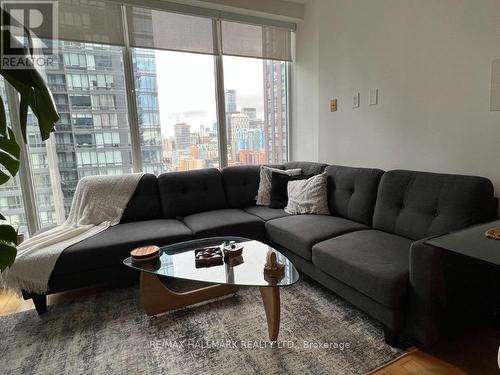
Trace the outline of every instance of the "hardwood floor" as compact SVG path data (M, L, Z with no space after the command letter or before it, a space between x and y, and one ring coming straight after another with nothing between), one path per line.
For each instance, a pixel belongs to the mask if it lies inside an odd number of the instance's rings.
M388 364L372 373L378 375L463 375L491 375L500 373L498 366L497 359L498 350L500 343L500 329L484 328L468 332L440 343L433 347L427 348L413 349L393 362Z
M414 349L401 357L379 369L371 373L375 375L413 375L417 374L428 375L466 375L467 373L456 367L431 355L428 354L419 349Z
M0 292L0 315L7 315L27 310L33 308L33 304L29 301L24 301L16 296L15 294L11 293L4 292Z
M489 375L500 373L497 363L497 354L500 341L500 329L490 330L486 329L471 332L450 340L432 348L409 349L407 353L390 363L372 372L371 375ZM21 312L26 310L33 309L32 301L25 301L14 294L0 292L0 316ZM79 290L51 295L48 300L49 305L68 301L98 292L103 288L92 288Z
M0 290L0 316L7 315L33 309L35 308L31 300L26 301L12 293L7 293ZM63 302L69 302L72 300L96 293L110 288L98 287L93 288L79 289L61 293L59 293L48 296L48 305L51 305Z

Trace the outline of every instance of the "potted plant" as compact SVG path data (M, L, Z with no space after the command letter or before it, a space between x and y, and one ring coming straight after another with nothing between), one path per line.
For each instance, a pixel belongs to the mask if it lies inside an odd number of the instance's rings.
M6 113L3 101L0 97L0 185L4 184L18 173L20 164L19 160L20 154L20 148L18 142L27 142L26 132L28 112L30 108L38 121L42 139L48 139L59 117L52 95L45 80L33 65L22 68L11 69L0 66L0 73L4 78L19 94L20 101L19 116L23 140L16 140L13 130L7 124ZM3 41L10 40L10 45L0 45L1 52L7 55L12 48L23 50L22 58L26 61L32 61L33 57L32 41L29 31L22 25L13 20L7 11L1 8L1 30ZM17 231L9 224L0 224L0 272L13 264L17 253L16 247L18 243ZM17 39L12 38L14 28L22 28L28 37L28 48L18 41L18 45L14 45ZM0 212L0 220L6 220L4 216Z

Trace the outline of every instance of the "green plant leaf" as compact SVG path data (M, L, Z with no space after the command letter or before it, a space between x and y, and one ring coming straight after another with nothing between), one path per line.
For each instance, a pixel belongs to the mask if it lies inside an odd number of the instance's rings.
M6 183L8 180L9 182L10 176L5 173L4 172L0 170L0 185L2 185Z
M0 227L0 240L16 244L17 242L17 231L10 225L5 224L1 224Z
M8 131L9 137L0 137L0 163L12 176L16 175L19 169L20 164L19 160L20 154L20 149L16 142L16 140L13 132L9 127ZM4 176L0 176L3 177L7 176L4 172Z
M8 133L9 137L8 138L0 136L0 150L2 150L10 154L17 159L21 158L20 157L20 148L16 141L15 136L12 130L13 129L8 128Z
M7 136L7 122L6 113L3 100L0 96L0 136L4 136L3 137Z
M17 251L16 247L8 243L1 241L0 242L0 271L2 271L9 267L13 264L16 257Z
M20 101L19 116L23 138L27 143L26 132L28 107L32 108L33 113L38 120L42 140L47 140L54 129L55 123L59 120L59 116L57 110L52 94L37 71L29 71L37 74L32 74L33 81L30 81L30 85L20 81L9 72L1 71L0 72L13 86L20 93ZM45 85L38 88L39 84Z
M21 92L20 91L21 96L19 110L19 117L21 129L23 137L25 143L27 143L27 120L29 101L29 97L31 93L30 90L25 90L25 94Z
M11 175L13 177L18 173L19 169L19 164L20 166L19 160L14 158L8 154L4 152L0 152L0 164L8 170Z
M43 140L49 139L50 134L54 129L54 124L59 120L59 116L52 96L50 92L47 88L40 88L42 89L34 88L34 102L31 107L34 113L38 120L40 132Z

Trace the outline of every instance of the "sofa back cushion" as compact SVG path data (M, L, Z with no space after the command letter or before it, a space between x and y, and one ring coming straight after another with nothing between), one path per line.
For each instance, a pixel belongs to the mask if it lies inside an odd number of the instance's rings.
M394 170L386 173L382 177L378 193L373 222L375 228L406 237L415 240L456 230L473 224L492 219L492 205L496 204L493 195L493 186L490 180L480 177L399 170Z
M128 203L123 213L120 223L125 223L139 221L161 219L161 209L157 177L151 174L145 174L140 180L134 193Z
M293 162L288 162L284 163L284 166L286 170L291 169L301 169L302 171L302 175L317 175L323 173L325 169L328 165L323 163L312 162L300 161L297 161Z
M221 174L218 169L211 168L189 171L164 173L158 177L158 181L163 218L175 218L182 217L199 212L227 208Z
M377 196L377 192L380 180L384 172L378 169L361 168L332 165L325 168L325 171L328 177L328 195L329 207L331 215L346 218L367 225L371 225Z
M244 166L234 166L226 167L221 170L223 184L227 203L230 208L242 208L255 205L260 179L260 165L246 165ZM268 165L271 167L279 169L284 169L284 165Z

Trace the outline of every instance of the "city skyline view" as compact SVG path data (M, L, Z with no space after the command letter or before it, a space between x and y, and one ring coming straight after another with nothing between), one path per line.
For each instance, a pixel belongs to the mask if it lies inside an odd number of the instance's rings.
M188 122L196 129L201 125L211 128L216 120L215 90L213 56L170 51L155 51L155 56L157 67L158 95L161 122L163 135L173 137L175 122ZM224 56L224 81L226 90L232 90L236 87L241 88L237 93L237 101L239 110L247 107L256 109L258 117L262 119L264 108L262 97L264 88L263 84L262 61L258 59Z
M226 108L227 150L219 150L213 55L208 55L137 48L132 48L133 69L143 171L155 174L221 166L219 158L221 152L227 152L228 165L272 163L286 161L286 101L285 62L240 57L224 56L224 73ZM42 142L35 117L30 113L28 120L28 147L39 220L42 227L62 223L68 214L78 180L85 176L129 173L133 172L132 163L129 118L125 82L122 49L115 46L72 42L59 42L57 68L47 71L47 79L60 115L55 131L47 141ZM20 232L27 232L27 225L21 188L17 178L0 192L0 206L9 222L18 223Z

